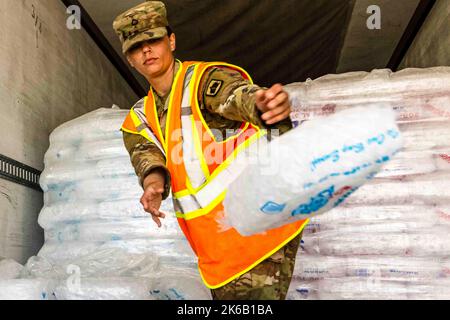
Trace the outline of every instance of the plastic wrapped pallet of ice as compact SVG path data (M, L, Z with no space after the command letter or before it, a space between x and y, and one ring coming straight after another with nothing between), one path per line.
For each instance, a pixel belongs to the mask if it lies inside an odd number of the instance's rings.
M450 278L443 278L429 281L420 282L416 284L412 283L408 285L408 300L450 300Z
M378 279L388 279L404 281L430 280L439 279L445 276L445 267L441 259L437 258L429 258L389 256L382 255L374 256L329 256L301 254L297 256L293 277L302 280L318 280L330 278L355 277Z
M336 75L332 74L324 76L314 80L309 80L303 83L295 83L289 84L299 93L302 98L310 98L310 101L333 101L338 99L342 101L354 101L356 104L367 101L378 101L384 97L395 96L399 97L420 96L423 92L444 93L449 91L447 84L450 80L450 67L436 67L434 68L414 68L404 69L398 72L393 72L388 69L377 69L370 72L352 72Z
M445 257L450 256L450 234L447 227L432 227L434 228L417 231L401 233L351 233L347 234L339 231L335 231L323 232L319 234L308 234L303 237L302 252L313 254L342 256L363 255L383 255L404 256L427 257Z
M287 293L286 300L319 300L317 281L309 281L301 280L293 278L291 282Z
M94 178L70 182L62 184L50 185L47 192L44 193L44 203L70 202L74 203L79 201L88 200L104 201L108 200L131 199L131 198L138 199L142 196L142 189L139 184L138 180L136 176L130 176L126 177Z
M122 154L113 159L108 159L79 162L64 161L47 165L41 175L40 182L44 192L48 190L49 186L54 186L82 180L95 178L99 179L106 178L117 178L136 177L135 172L132 166L128 155L124 156Z
M325 233L330 230L338 231L342 233L349 234L356 234L365 233L369 234L382 233L387 233L398 234L405 233L418 232L422 230L431 230L434 226L438 226L432 221L422 220L416 221L394 222L385 223L385 222L380 223L364 224L356 225L348 224L344 225L334 226L334 229L328 229ZM313 233L315 236L319 236L322 234L319 230ZM311 229L307 229L309 231L304 234L310 234ZM313 228L317 228L317 224L310 227ZM450 227L448 230L450 231Z
M320 280L310 281L306 281L295 279L292 282L288 292L287 299L294 300L421 300L425 299L436 300L448 300L450 296L450 288L448 279L437 279L424 281L408 282L386 279L369 279L349 277L343 278L331 278Z
M79 142L69 144L71 140L63 142L57 142L50 145L50 147L45 154L44 160L45 166L51 166L63 163L74 163L75 165L79 165L85 162L91 161L110 160L114 160L118 158L128 156L124 145L122 135L113 139L91 141L85 140L81 137Z
M258 153L258 159L270 159L270 169L261 161L250 161L241 175L230 184L224 203L227 224L235 228L241 234L248 235L274 228L294 221L311 217L329 210L343 202L346 198L374 176L401 148L402 140L390 108L375 105L370 108L357 108L346 110L329 117L310 121L274 140ZM243 210L246 214L242 215Z
M185 239L181 231L175 218L168 218L164 219L162 227L158 228L154 222L149 216L144 218L136 218L127 220L100 222L92 221L81 223L77 223L69 222L58 225L53 228L45 231L47 241L59 241L63 242L70 241L101 241L123 239L123 240L132 239L156 239L160 238L171 239Z
M181 268L172 272L156 272L150 277L125 277L103 278L81 278L80 288L72 286L66 282L62 281L54 289L56 299L61 300L211 300L210 293L199 280L198 275L189 270L181 272Z
M37 255L48 259L55 263L64 263L65 261L77 259L83 256L88 255L100 250L116 248L120 248L130 253L155 253L161 261L177 261L177 263L195 264L196 260L188 242L184 239L130 239L128 240L92 241L82 242L84 241L70 241L66 242L50 241L46 241L44 245Z
M450 173L434 173L432 174L420 175L408 177L398 177L390 179L375 179L361 187L353 196L347 199L346 204L354 206L359 205L363 206L368 205L376 205L380 206L391 205L420 205L445 206L449 204L450 198Z
M450 145L450 133L449 118L444 121L435 122L433 121L427 122L399 123L399 127L403 134L404 142L404 146L403 150L408 151L421 151L445 149L449 149Z
M147 277L153 274L158 267L160 261L158 255L150 252L142 253L130 253L123 249L119 248L110 248L102 249L102 248L87 254L82 255L57 263L53 260L42 256L35 256L30 258L27 263L25 276L29 278L48 278L65 279L73 272L68 269L79 269L80 276L93 278L94 277Z
M111 108L101 108L83 115L65 123L60 126L53 131L50 136L50 145L60 142L67 144L77 145L81 141L104 140L119 139L122 135L120 128L129 111L127 110L121 110L116 107Z
M340 101L340 97L334 97L335 100L314 101L304 102L304 105L300 105L300 101L296 97L297 93L295 88L288 85L286 89L290 94L292 105L293 103L293 111L291 115L294 121L294 125L300 124L304 121L310 120L319 117L327 116L353 107L382 101L392 105L396 115L396 119L398 123L407 123L432 121L436 122L441 121L448 121L450 115L450 111L447 106L449 101L448 92L434 93L423 92L421 96L411 96L377 97L373 99L364 96L360 97L359 102L353 101Z
M0 300L54 300L53 289L57 281L46 279L11 279L9 280L0 280Z
M170 198L162 202L161 210L168 213L162 228L157 228L148 213L144 211L139 201L143 191L134 172L119 129L128 111L109 109L99 109L60 126L51 135L49 149L46 154L44 171L40 182L44 192L44 206L40 213L38 222L44 228L46 241L37 256L30 258L21 272L21 278L5 283L5 297L21 297L29 299L210 299L210 292L203 284L197 269L197 261L189 244L181 233ZM77 291L77 277L81 280Z
M118 248L107 248L97 250L85 255L76 257L59 263L40 256L29 259L27 266L27 276L31 278L38 277L56 280L57 284L54 289L55 299L93 299L97 300L110 299L123 299L127 300L140 299L170 299L174 300L191 299L210 299L209 290L203 285L196 268L192 268L185 263L177 264L175 259L170 261L161 261L157 253L131 253L124 249Z
M385 225L400 228L410 230L420 228L430 228L434 226L446 226L450 228L450 206L446 205L437 206L433 205L389 205L385 206L371 205L354 205L343 204L342 206L335 208L324 215L311 218L309 223L305 229L304 234L316 233L326 231L343 231L342 228L347 228L345 232L356 232L362 228L367 228L364 230L375 230L370 227L373 224L375 229L380 225Z
M406 152L399 152L393 160L386 164L386 165L377 175L378 178L387 178L411 175L421 175L435 173L450 173L450 147L448 148Z
M448 120L450 116L450 90L448 86L450 79L450 67L437 67L418 69L406 69L396 72L386 69L373 70L372 72L354 72L327 75L314 80L309 79L304 82L291 83L285 87L289 94L294 111L292 115L293 120L299 122L327 115L359 105L382 102L394 104L398 121L407 121Z
M54 225L67 222L80 223L90 221L118 221L127 220L135 218L144 218L150 216L143 209L137 198L131 198L129 199L120 199L100 201L91 200L81 201L77 201L76 203L62 202L45 205L41 211L38 220L40 226L45 229L53 228ZM170 197L163 201L160 208L163 212L168 213L166 219L168 225L162 229L173 225L173 219L169 219L174 215L172 200Z
M364 279L357 277L348 277L344 278L331 278L318 281L318 286L319 298L322 300L374 300L406 300L408 297L408 287L405 282L380 279Z
M152 290L152 284L148 278L128 277L115 277L99 278L84 278L80 279L80 285L73 284L69 281L60 281L54 289L55 298L58 300L154 300L150 294Z
M368 279L346 277L344 278L330 278L319 280L308 281L293 279L288 292L287 299L292 300L406 300L408 297L407 287L405 283L393 281L383 281Z

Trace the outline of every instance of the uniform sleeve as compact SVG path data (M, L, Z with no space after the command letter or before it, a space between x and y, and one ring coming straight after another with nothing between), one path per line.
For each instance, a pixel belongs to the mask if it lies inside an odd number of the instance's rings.
M284 120L272 125L266 125L261 118L261 113L256 106L256 97L255 93L263 87L250 83L247 79L246 81L239 72L229 68L215 67L207 71L200 82L202 106L212 113L218 114L225 118L236 121L245 122L249 122L261 128L270 129L279 129L281 134L293 128L290 118Z
M138 176L141 187L143 186L143 182L149 173L155 170L161 170L165 176L163 199L167 198L170 191L171 180L170 174L166 166L166 161L164 155L157 146L140 135L128 133L123 131L123 138L124 144L130 156L131 162L137 176Z

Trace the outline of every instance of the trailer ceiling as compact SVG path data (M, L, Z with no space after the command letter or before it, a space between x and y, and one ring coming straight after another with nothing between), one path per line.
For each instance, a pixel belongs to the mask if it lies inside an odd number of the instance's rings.
M330 73L353 71L369 71L375 68L385 68L419 3L419 0L278 0L165 0L168 11L169 21L177 36L177 58L184 60L226 61L242 66L251 73L256 83L267 86L276 82L285 84L318 77ZM117 53L121 55L120 44L112 28L112 21L118 14L144 1L140 0L79 0L81 4ZM369 30L365 23L371 14L367 12L369 5L378 5L381 10L381 30ZM132 69L133 74L146 91L148 85L143 78Z

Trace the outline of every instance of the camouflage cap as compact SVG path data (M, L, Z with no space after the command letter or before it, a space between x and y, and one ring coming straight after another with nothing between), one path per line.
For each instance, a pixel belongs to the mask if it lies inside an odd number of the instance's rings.
M161 38L168 34L166 27L168 26L167 13L164 3L157 1L147 1L126 11L118 16L113 23L113 27L116 33L119 37L122 44L122 50L124 54L135 45L144 41Z

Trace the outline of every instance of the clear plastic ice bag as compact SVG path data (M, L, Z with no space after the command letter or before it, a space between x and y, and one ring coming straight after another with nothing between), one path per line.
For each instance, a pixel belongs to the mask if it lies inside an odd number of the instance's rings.
M369 108L354 108L340 112L326 118L312 120L274 140L259 152L257 161L248 161L248 165L241 175L230 184L224 203L226 219L224 223L234 227L242 235L250 235L323 213L337 206L361 186L376 175L384 163L388 162L402 147L402 139L396 123L393 109L385 106L373 106Z

